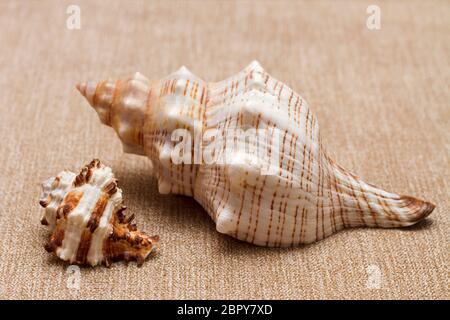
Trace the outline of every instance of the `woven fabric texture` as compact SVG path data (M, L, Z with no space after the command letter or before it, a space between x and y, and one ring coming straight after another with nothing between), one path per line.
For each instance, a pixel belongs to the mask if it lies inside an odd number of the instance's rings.
M448 276L450 147L450 3L446 1L376 1L382 13L380 30L369 30L366 25L370 1L108 1L4 1L0 2L0 113L0 298L7 299L171 299L175 298L216 299L248 298L299 299L449 298ZM286 249L256 247L219 234L204 210L192 198L159 195L149 162L145 157L123 154L120 142L111 128L101 125L95 112L74 88L79 81L124 77L138 71L152 79L159 79L184 65L206 81L219 81L239 71L255 58L271 75L287 84L305 98L318 118L325 146L336 161L368 181L393 192L415 196L435 203L437 207L430 217L418 225L405 229L348 229L312 245ZM161 248L139 268L134 264L116 263L111 267L81 268L79 273L44 250L49 231L39 223L41 212L38 202L41 182L64 169L76 170L96 157L113 168L123 190L128 212L136 214L138 227L149 233L161 235ZM79 6L81 18L80 30L67 28L68 8L72 3Z

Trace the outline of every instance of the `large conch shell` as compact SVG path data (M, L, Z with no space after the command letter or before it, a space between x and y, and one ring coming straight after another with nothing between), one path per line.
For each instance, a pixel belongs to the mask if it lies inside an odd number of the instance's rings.
M126 208L122 203L122 191L117 186L117 182L110 168L101 164L99 160L93 160L90 164L86 165L78 175L69 171L62 171L55 177L48 179L42 184L43 192L41 196L40 205L45 208L42 218L41 223L50 227L52 234L49 242L44 248L49 252L53 252L62 260L81 265L88 264L92 266L103 263L108 266L114 261L121 260L130 261L135 259L140 266L154 248L159 239L158 235L151 237L136 229L136 225L132 223L133 215L127 217L122 213Z
M150 81L139 73L124 80L82 83L76 87L96 111L102 123L114 128L122 142L124 151L147 156L152 162L160 193L165 194L171 193L192 196L203 206L215 223L218 231L257 245L268 246L285 246L309 243L319 240L347 227L405 227L416 223L433 212L434 204L408 196L393 194L365 182L335 163L327 154L321 142L318 122L303 98L286 85L273 78L255 61L239 73L223 81L207 83L191 73L185 67L159 81ZM215 146L210 154L215 160L224 158L229 161L198 161L197 151L209 149L213 142L227 147L224 153ZM248 142L248 136L237 133L246 129L265 130L270 139ZM191 143L190 138L178 133L180 129L188 132L194 141L200 133L200 149L197 144L191 151L179 147L180 139ZM180 153L182 161L173 155Z

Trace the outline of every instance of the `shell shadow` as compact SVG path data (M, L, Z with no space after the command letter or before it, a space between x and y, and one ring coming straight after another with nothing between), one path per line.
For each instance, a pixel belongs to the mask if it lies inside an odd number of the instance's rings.
M191 197L175 195L163 195L159 194L156 180L152 175L151 171L139 170L125 170L116 170L116 174L120 181L120 186L123 190L126 204L131 203L135 206L141 207L142 211L148 210L153 212L153 216L146 215L140 218L145 220L146 224L151 225L154 219L162 221L167 225L161 227L166 234L161 234L162 239L173 239L178 236L174 234L168 234L172 230L183 230L195 234L199 234L208 232L214 242L214 249L219 251L226 256L233 257L245 256L257 258L260 254L274 252L281 253L302 250L308 250L314 248L318 242L299 246L279 248L280 247L265 247L259 246L242 241L216 231L215 224L204 209ZM328 237L319 242L322 243L328 241L333 237ZM349 229L343 232L350 232L353 230Z
M162 230L182 230L187 229L195 233L199 233L204 232L205 228L212 229L207 231L215 232L215 225L206 212L193 198L187 196L175 195L165 195L159 194L156 180L152 175L151 171L141 170L125 170L116 170L116 175L119 179L119 185L124 194L125 205L130 204L140 208L140 211L147 211L152 213L138 217L144 220L146 224L151 225L156 220L166 225L160 226ZM167 237L162 234L163 239Z
M248 257L257 257L262 253L276 252L281 254L290 252L314 250L319 244L323 244L340 236L347 237L349 233L355 232L363 228L350 228L342 230L337 233L319 241L314 243L290 247L265 247L259 246L238 240L230 236L217 232L214 223L205 210L191 197L176 195L163 195L159 194L156 180L153 176L150 170L134 169L125 168L116 170L116 175L120 181L119 185L124 190L125 204L131 203L135 206L141 207L141 211L146 211L150 208L154 216L148 215L139 218L144 220L148 225L152 225L155 219L165 224L161 229L166 234L161 234L162 239L176 239L178 235L174 234L170 234L170 230L183 230L195 234L209 233L213 237L214 245L214 250L218 250L226 256L237 257L244 255ZM428 218L410 227L390 229L393 231L400 230L404 232L409 231L422 231L427 229L433 224L432 220Z
M434 220L429 218L425 218L427 219L422 220L415 224L414 225L402 228L400 230L407 232L408 231L420 231L428 229L434 224Z
M155 220L164 222L165 226L160 227L167 234L160 234L162 239L173 239L180 235L170 234L172 230L184 230L189 233L200 234L207 232L214 243L214 250L218 250L225 255L229 256L252 255L262 252L298 250L299 248L311 246L307 245L298 247L282 248L273 248L257 246L243 241L238 240L230 236L217 232L214 223L202 206L191 197L176 195L163 195L159 194L156 180L152 175L151 171L122 169L124 170L116 170L116 175L119 179L119 186L124 191L125 204L132 204L141 208L141 211L151 211L153 216L145 215L139 219L144 219L146 224L151 225Z
M359 232L362 230L372 229L374 228L367 228L361 227L359 228L347 228L316 242L312 243L289 247L263 247L244 242L223 234L216 232L220 239L218 247L222 252L223 254L234 257L244 255L249 258L259 259L258 254L276 252L281 255L286 254L299 252L306 253L309 251L315 250L321 246L326 244L331 241L336 241L339 236L341 242L352 237L352 233ZM393 232L407 232L409 231L422 232L430 228L433 224L433 219L427 218L412 226L401 228L383 229Z

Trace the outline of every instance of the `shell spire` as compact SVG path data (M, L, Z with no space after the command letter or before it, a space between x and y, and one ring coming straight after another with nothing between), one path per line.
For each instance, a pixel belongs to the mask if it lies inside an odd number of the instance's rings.
M222 81L207 83L183 67L161 80L149 81L139 74L124 80L101 82L96 88L88 83L79 86L79 90L96 110L102 122L112 126L126 147L125 152L145 154L152 162L160 193L180 194L194 197L203 207L214 221L218 231L257 245L268 246L290 246L318 241L346 227L381 227L385 228L409 226L423 219L433 211L434 205L429 202L388 192L365 182L337 164L328 155L322 143L318 122L305 100L287 85L269 75L256 60L240 72Z
M45 208L41 223L50 227L52 234L45 248L48 252L53 252L62 260L77 264L94 266L103 263L109 267L113 261L123 260L128 261L135 260L140 266L159 241L158 235L151 237L138 230L133 222L134 215L126 217L123 212L126 208L122 203L122 192L119 188L110 168L105 166L95 159L83 168L78 175L68 171L64 171L43 183L43 192L39 204Z
M114 81L109 79L98 83L90 81L78 84L76 87L81 94L85 97L98 114L100 121L104 124L112 127L117 133L123 145L124 152L139 154L144 154L143 143L143 121L147 107L147 100L149 93L149 80L137 71L132 77L122 80Z

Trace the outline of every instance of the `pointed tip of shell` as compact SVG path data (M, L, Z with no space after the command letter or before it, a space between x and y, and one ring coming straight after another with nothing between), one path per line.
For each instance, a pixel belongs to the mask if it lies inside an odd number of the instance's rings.
M189 69L186 66L182 65L177 71L177 73L184 73L189 74L191 73Z
M257 66L261 67L261 64L258 62L260 61L254 60L249 64L249 67L257 67Z
M150 80L141 73L139 72L135 72L132 78L135 80L137 80L143 83L148 86L150 84Z
M403 201L404 207L407 207L410 211L407 216L407 218L409 225L414 224L424 219L432 213L436 206L432 203L425 201L409 196L401 196L401 200Z
M87 83L85 82L81 82L83 83L77 83L76 85L76 89L84 96L85 96L86 92Z
M176 71L173 74L180 76L185 76L196 77L187 67L183 65Z
M96 83L92 82L83 82L76 84L76 88L88 101L92 106L93 104L93 98L95 93Z
M259 62L260 61L254 60L247 66L246 70L247 69L259 70L263 70L263 68Z
M150 238L153 244L153 245L157 245L158 244L160 240L160 236L159 235L156 235L148 237Z
M200 82L202 82L204 81L192 72L185 66L183 65L177 70L169 75L167 78L173 78L173 77L185 79L189 79Z

